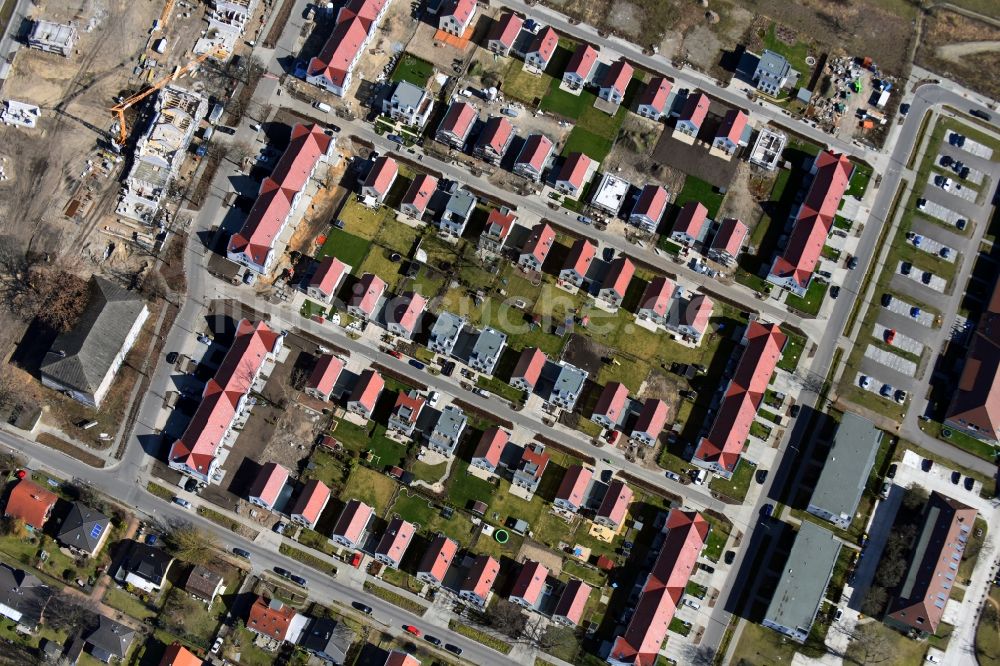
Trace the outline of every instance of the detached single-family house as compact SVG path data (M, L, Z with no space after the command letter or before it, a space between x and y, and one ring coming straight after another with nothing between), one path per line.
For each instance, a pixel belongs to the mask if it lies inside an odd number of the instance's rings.
M422 218L433 195L437 188L439 182L437 178L428 174L416 176L402 199L400 208L403 213L418 220Z
M578 239L573 244L567 257L566 262L559 275L560 280L571 284L577 287L583 287L587 281L587 274L596 255L596 245L585 239Z
M439 126L436 133L436 140L458 149L462 149L478 116L476 109L472 105L465 102L454 101L450 106Z
M675 292L676 287L674 282L668 278L660 276L649 282L639 302L637 313L637 318L648 320L659 326L666 326Z
M211 606L215 598L225 590L225 582L222 575L201 565L195 565L191 569L183 586L184 590L194 597Z
M727 266L734 265L741 252L748 235L748 227L739 220L732 218L726 218L721 222L720 227L713 241L708 253L709 257Z
M443 584L446 575L458 551L458 543L439 533L433 540L425 553L416 573L418 579L433 585L439 586Z
M167 647L160 662L159 666L203 666L203 661L185 647L176 641Z
M679 212L671 234L671 239L688 246L692 245L700 238L707 216L707 209L702 203L695 201L690 201L683 206Z
M398 177L398 163L391 157L383 155L376 159L364 182L361 192L363 198L373 200L379 204L383 203L385 198Z
M52 510L58 500L58 496L25 478L16 482L10 490L4 512L5 516L20 520L31 530L41 530L50 517Z
M569 581L564 588L552 616L553 620L566 626L573 627L577 626L582 618L583 612L592 590L590 586L575 578Z
M511 377L510 384L515 388L529 393L533 391L538 381L547 360L546 355L538 347L523 349Z
M405 125L421 129L425 126L434 106L433 100L425 88L413 84L407 81L400 81L395 85L392 95L384 99L382 103L382 112L394 120Z
M73 503L70 509L56 533L56 540L62 545L79 554L92 557L100 550L110 534L110 518L78 501Z
M445 234L458 238L463 234L467 224L476 205L477 199L472 193L462 187L455 187L450 193L444 210L438 222L439 229Z
M635 265L626 257L620 256L611 262L608 272L598 294L599 298L616 308L620 306L635 272Z
M654 77L647 84L639 96L637 106L637 113L641 116L657 121L664 117L668 112L667 104L671 90L671 83L663 77Z
M564 163L555 182L555 187L564 195L571 198L577 198L586 182L586 178L594 162L590 157L582 153L575 152L570 154Z
M331 491L324 483L316 479L311 479L304 485L289 514L291 520L310 529L314 529L331 496Z
M104 663L110 663L114 660L123 661L128 654L135 639L135 630L112 620L103 615L98 615L98 626L88 633L84 641L90 655Z
M465 318L443 310L438 317L431 329L428 342L428 348L433 352L447 356L451 355L460 334L466 323Z
M546 453L543 445L536 443L530 443L524 446L522 454L512 478L512 484L525 489L530 493L536 492L541 479L551 457Z
M634 68L627 62L623 58L614 62L606 71L599 90L598 96L602 99L612 104L620 105L623 100L626 90L634 72Z
M532 228L528 239L522 249L518 262L519 266L525 270L540 271L550 251L555 240L555 231L546 223L539 223Z
M579 465L572 465L567 469L553 502L556 507L575 514L583 506L587 496L587 492L593 477L593 470Z
M328 256L321 261L310 280L306 291L309 297L327 304L332 303L333 299L351 268L340 260L332 256Z
M411 339L417 328L420 318L425 310L428 302L426 298L413 291L405 293L390 304L386 311L387 328L391 333L407 339Z
M123 585L130 585L151 594L161 589L166 579L167 574L174 560L164 549L151 546L142 542L132 541L129 545L129 550L127 554L122 560L113 578Z
M548 401L568 411L572 411L576 405L588 376L587 372L563 361L559 366L559 371L556 377L554 385Z
M15 569L6 564L0 564L0 615L14 622L18 628L32 634L41 622L46 607L53 593L52 589L35 576L22 570Z
M493 116L486 123L476 142L474 149L475 154L491 164L499 164L511 143L514 136L514 127L505 116Z
M286 641L293 644L297 642L303 632L308 621L307 617L296 612L294 608L281 602L277 599L267 599L259 595L250 608L245 625L247 629L259 635L278 641Z
M460 598L481 608L485 607L491 591L500 569L499 562L490 556L480 555L475 558L460 588L459 593Z
M375 559L389 566L398 568L415 532L414 524L399 518L394 518L388 525L374 552Z
M544 71L547 67L558 46L558 35L554 29L549 26L543 30L539 31L531 45L525 53L525 60L526 64L540 71Z
M507 334L493 328L486 327L478 335L470 353L468 364L473 369L486 374L492 375L496 365L507 344Z
M665 401L657 399L649 398L645 402L639 413L631 433L631 439L650 447L655 445L666 424L669 413L669 407Z
M491 473L495 473L500 463L502 453L509 442L511 436L509 432L496 426L492 426L484 431L470 461L470 465L483 469Z
M453 405L448 405L441 412L436 424L428 435L428 448L448 457L452 456L469 420L461 409Z
M537 182L541 180L544 169L554 151L554 144L549 138L542 134L533 134L528 136L521 148L513 166L514 172L530 180Z
M615 479L609 484L607 492L600 505L594 517L594 522L616 530L620 527L626 516L628 507L634 496L633 491L623 481Z
M731 109L725 116L723 121L718 130L713 142L713 148L722 152L731 157L736 153L742 142L742 136L748 120L748 116L744 111L737 109Z
M597 63L598 53L590 44L580 42L571 57L562 78L565 85L572 89L579 89L588 84L594 67Z
M378 305L388 285L379 277L371 273L365 273L354 287L352 296L348 302L347 309L352 316L363 320L367 320L373 317L377 311Z
M511 12L506 12L497 20L492 25L487 37L486 48L495 54L501 56L508 56L523 26L523 19L518 15Z
M339 666L345 663L348 652L351 646L357 638L356 634L345 624L329 618L312 618L300 637L299 646L307 652L328 663Z
M655 233L666 209L668 196L666 191L663 187L648 183L642 190L629 216L630 223L637 226L650 233Z
M463 36L470 26L476 10L476 0L447 0L445 4L445 8L439 16L439 21L438 26L440 30L459 37Z
M779 54L766 49L762 54L752 77L754 83L759 91L771 96L777 96L787 84L791 70L791 66L785 58Z
M667 328L679 334L692 338L698 344L708 328L713 306L712 300L703 294L696 294L689 299L685 300L681 298L677 299L674 308L671 312L667 324Z
M512 228L517 219L517 215L512 212L508 207L504 206L499 209L492 209L487 219L485 227L478 241L478 250L498 255L503 251L502 250Z
M708 97L702 93L692 93L688 97L683 107L675 127L674 137L679 133L690 138L692 142L697 136L709 110L710 102Z
M374 513L373 508L358 500L350 500L345 506L339 517L331 535L331 540L343 547L353 549L359 548L368 524Z
M326 401L330 400L334 388L344 369L344 361L340 358L331 354L324 354L318 360L305 385L305 392L320 400Z
M425 404L424 398L414 389L407 392L399 392L393 411L388 420L388 428L398 431L407 436L412 436L419 416Z
M251 485L248 492L248 502L272 512L275 504L290 475L285 468L274 462L268 462L261 467L254 481Z
M380 373L371 369L366 369L361 373L347 402L346 407L350 411L366 418L370 419L380 394L385 387L385 383Z
M628 395L628 388L620 382L609 382L601 392L592 415L591 420L607 429L614 429L622 423L627 413Z
M523 564L511 590L509 600L527 608L534 607L538 602L544 589L549 570L541 564L527 559Z

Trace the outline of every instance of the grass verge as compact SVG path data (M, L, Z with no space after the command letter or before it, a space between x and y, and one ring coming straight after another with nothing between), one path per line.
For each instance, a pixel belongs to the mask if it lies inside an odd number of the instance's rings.
M449 621L449 629L479 643L503 654L508 654L512 648L508 643L487 633L464 624L453 619Z
M337 567L309 553L295 548L283 543L279 544L279 552L292 558L316 570L324 573L336 575L337 571Z
M422 616L427 611L427 607L404 596L368 581L364 582L364 590L385 601L417 615Z

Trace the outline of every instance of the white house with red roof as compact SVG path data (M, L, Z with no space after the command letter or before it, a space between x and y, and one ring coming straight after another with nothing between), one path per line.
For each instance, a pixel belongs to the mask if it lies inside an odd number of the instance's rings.
M548 568L537 562L530 560L525 560L511 590L509 600L527 608L535 607L541 598L549 572Z
M635 273L635 266L627 257L619 256L611 262L608 272L598 293L598 297L615 309L621 305L629 285Z
M445 7L439 15L438 28L443 31L461 38L471 25L476 9L476 0L447 0Z
M613 429L623 423L627 414L628 398L628 388L620 382L610 382L603 389L592 413L591 420L607 429Z
M335 257L329 256L321 261L310 279L306 291L309 297L324 303L331 304L345 277L350 272L351 267Z
M669 110L667 105L672 87L671 82L663 77L654 77L649 81L640 94L637 101L637 113L646 118L657 121L666 116Z
M767 280L800 296L804 296L812 279L812 276L853 172L853 166L847 156L827 150L822 152L816 157L811 170L814 176L808 192L795 217L795 223L783 254L774 259Z
M321 50L319 55L311 59L306 70L306 81L343 98L351 83L353 70L386 12L390 0L351 0L338 10L335 28Z
M630 487L620 480L615 479L609 484L608 489L593 519L595 523L617 530L622 524L626 517L629 504L633 501L634 494Z
M330 400L333 390L345 367L344 361L340 358L331 354L323 354L316 363L305 385L305 392L320 400Z
M415 525L400 518L394 518L388 525L373 554L375 559L391 567L398 568L403 557L415 533Z
M562 80L564 85L571 90L579 90L588 84L598 57L598 51L589 44L581 42L571 57L563 74Z
M554 151L554 143L543 134L532 134L525 141L521 148L513 166L513 172L535 182L540 181L545 167Z
M555 182L555 186L563 195L575 199L580 195L592 168L596 168L596 163L586 154L576 152L569 155L562 167Z
M425 401L415 389L407 392L399 392L391 415L388 420L388 428L402 433L407 436L412 436L419 416L425 405Z
M650 233L655 233L665 212L668 200L668 193L663 187L653 184L647 184L641 191L631 212L629 218L630 223Z
M492 209L487 219L486 224L478 242L478 250L484 252L500 255L508 237L518 216L505 206L499 209Z
M787 337L776 324L762 324L753 320L747 328L743 340L745 346L737 368L724 393L723 400L716 413L715 420L708 435L700 439L692 461L696 465L727 478L731 477L736 467L772 375L780 359Z
M430 544L416 572L416 578L433 585L441 586L458 552L459 544L440 533Z
M634 68L622 58L613 63L606 71L600 86L598 97L614 105L620 105L623 100L627 87L634 73Z
M318 165L322 162L326 162L334 147L333 139L318 125L297 124L293 127L290 143L280 158L271 174L262 181L257 198L240 230L231 237L227 249L227 258L260 274L265 274L269 271L276 255L275 246L293 215L304 192Z
M471 459L470 465L484 470L491 473L495 473L500 463L501 455L512 437L509 432L496 426L492 426L483 432Z
M485 607L500 569L499 562L490 556L480 555L475 558L459 590L459 595L462 600L472 603L481 608Z
M578 579L573 578L566 584L557 603L552 615L553 620L566 626L574 627L578 625L581 619L588 600L592 591L591 587Z
M688 338L697 345L701 340L708 328L714 305L710 298L702 294L696 294L687 299L682 296L675 299L673 306L669 313L666 325L667 329Z
M546 223L539 223L533 227L519 257L518 264L522 269L536 271L540 271L555 241L555 231Z
M475 107L468 103L454 100L449 107L436 132L436 140L440 142L451 146L457 149L462 149L478 117L478 113Z
M675 221L670 239L688 246L692 245L700 239L707 217L707 208L698 201L690 201L683 205Z
M381 278L371 273L365 273L354 287L354 292L347 305L348 312L354 317L366 320L372 318L377 311L378 306L387 286Z
M566 471L552 503L558 508L572 513L576 513L584 506L593 477L593 470L579 465L572 465Z
M372 202L379 204L383 203L385 198L398 177L399 171L397 162L391 156L383 155L376 159L363 184L361 191L361 195L367 203Z
M554 54L558 45L558 35L554 29L550 26L538 32L535 38L525 54L525 65L542 72L546 69Z
M426 298L418 293L410 291L405 293L392 301L386 311L386 319L387 329L394 334L407 339L411 339L417 328L420 318L425 310L428 302Z
M731 109L725 116L714 139L712 148L720 153L728 159L735 155L740 146L746 144L742 138L749 118L746 112L738 109Z
M400 209L403 213L418 220L422 218L432 197L438 186L439 180L430 174L422 174L415 177L411 183L401 202Z
M666 424L669 414L669 406L664 400L649 398L645 402L639 412L638 417L633 427L630 437L636 441L650 447L655 445Z
M369 522L374 514L373 508L355 498L347 502L338 519L331 535L331 540L344 548L357 549L362 545L362 539Z
M514 127L505 116L493 116L487 121L474 146L474 154L492 164L499 164L511 143L514 136Z
M324 483L316 479L311 479L304 485L289 514L289 518L294 522L310 529L314 529L331 496L331 491Z
M707 116L710 105L710 99L703 93L692 93L688 97L677 120L673 134L674 138L693 144Z
M533 442L523 446L521 457L516 467L513 471L512 485L525 489L529 494L536 492L551 457L546 453L542 444Z
M547 360L546 354L536 347L523 349L511 377L510 384L515 388L530 393L534 390Z
M623 634L615 638L607 662L612 666L650 666L656 663L670 624L685 592L688 581L694 569L710 529L709 523L698 513L673 509L668 515L664 528L666 535L656 560L645 582L631 618Z
M385 383L379 372L371 369L366 369L361 373L347 402L347 410L370 419L380 394L385 387Z
M274 462L269 462L262 466L249 489L247 498L250 503L263 508L269 511L273 511L276 502L289 477L288 471L280 465Z
M559 279L581 288L586 283L588 272L596 255L597 246L587 239L578 239L573 244L567 257L566 262L559 274Z
M168 463L171 468L205 483L213 481L219 463L218 452L223 445L232 445L239 431L236 427L245 425L252 404L248 399L251 391L263 389L262 375L269 371L282 347L283 335L271 330L264 321L255 323L244 319L238 324L234 341L215 374L204 387L201 401L183 435L172 444L168 456Z
M487 37L486 48L495 54L501 56L508 56L520 33L524 22L520 16L512 12L505 12L500 19L493 23Z
M708 257L729 267L734 264L741 253L749 232L748 227L739 220L732 218L727 218L722 221L708 252Z
M639 302L637 313L637 318L641 320L647 320L659 326L666 326L671 308L677 289L675 283L668 278L660 276L655 278L649 282Z

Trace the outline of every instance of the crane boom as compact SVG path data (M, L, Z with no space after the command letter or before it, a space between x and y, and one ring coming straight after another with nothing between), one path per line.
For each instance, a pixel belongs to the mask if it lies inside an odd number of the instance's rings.
M159 25L160 30L164 30L167 24L172 10L176 0L167 0L161 14Z

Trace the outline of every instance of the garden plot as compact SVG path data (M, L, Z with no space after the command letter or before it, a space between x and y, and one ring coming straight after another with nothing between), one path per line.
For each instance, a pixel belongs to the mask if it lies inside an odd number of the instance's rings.
M897 266L896 270L899 274L927 287L932 290L940 293L944 293L948 285L948 281L937 275L911 265L910 275L904 275L902 271L902 266L904 262L900 261ZM922 281L924 273L929 273L930 276L927 282Z
M987 160L992 160L993 150L990 148L967 137L966 136L963 147L955 146L955 147ZM957 133L949 129L946 135L946 140L950 145L952 141L952 136Z
M926 236L915 234L909 240L916 248L927 253L950 263L954 263L957 254L955 249Z
M922 309L917 317L912 317L911 312L915 306L893 295L893 301L885 309L909 318L925 326L929 327L933 326L934 316Z
M924 346L920 341L902 334L897 331L894 336L891 346L895 347L918 356L922 354ZM873 331L873 336L880 340L885 341L887 332L889 328L879 323L875 323Z
M938 187L947 193L961 198L974 203L978 195L976 191L966 187L962 186L956 177L944 176L940 174L931 172L928 176L928 184L934 187ZM946 189L935 184L935 179L944 178L951 181L951 185Z
M917 370L917 364L896 354L869 344L865 351L865 357L895 370L906 376L915 377ZM875 388L876 393L881 385Z
M946 223L952 226L956 226L957 220L963 217L961 214L933 201L925 200L924 205L916 209L924 215Z

